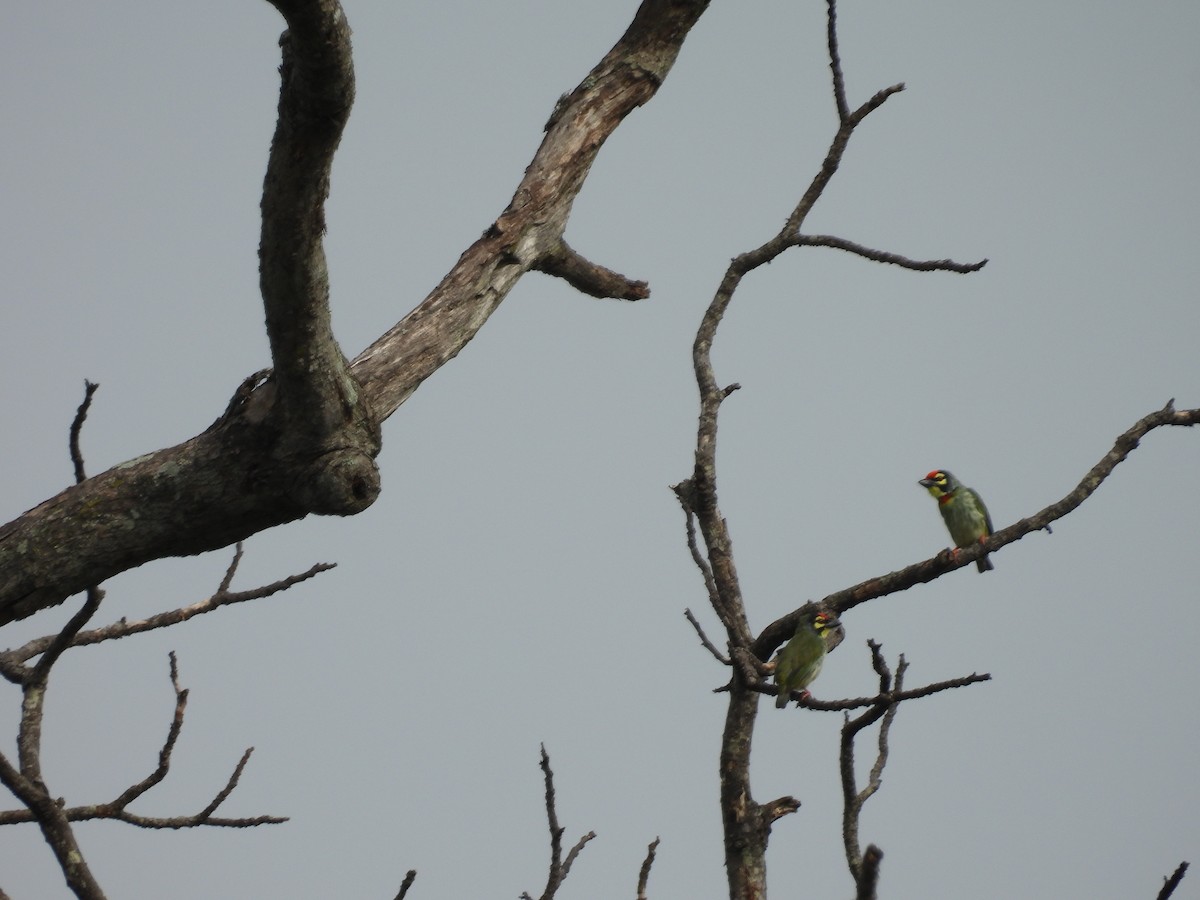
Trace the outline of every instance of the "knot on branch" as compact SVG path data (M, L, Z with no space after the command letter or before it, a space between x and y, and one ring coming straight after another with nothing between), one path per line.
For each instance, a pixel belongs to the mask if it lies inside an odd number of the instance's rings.
M381 486L379 470L372 456L360 450L350 449L327 454L310 467L297 485L298 499L305 509L320 515L354 515L368 508L378 496Z

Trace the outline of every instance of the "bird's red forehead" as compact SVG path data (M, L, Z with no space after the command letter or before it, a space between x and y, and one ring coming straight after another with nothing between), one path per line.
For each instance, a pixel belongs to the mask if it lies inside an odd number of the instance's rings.
M934 479L941 474L941 470L934 470L927 473L926 478L930 479Z

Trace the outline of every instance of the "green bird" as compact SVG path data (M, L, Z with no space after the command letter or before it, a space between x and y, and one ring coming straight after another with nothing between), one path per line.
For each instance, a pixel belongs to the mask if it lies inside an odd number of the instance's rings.
M962 484L947 470L933 470L918 482L937 500L939 510L946 526L957 548L965 548L990 536L993 531L993 526L987 509L980 495L974 490ZM976 561L978 571L982 573L995 568L986 555Z
M800 690L807 696L807 686L813 682L820 673L827 650L827 642L842 626L834 614L822 611L809 611L803 615L793 636L778 654L774 677L779 690L775 703L777 708L784 708L791 698L791 691Z

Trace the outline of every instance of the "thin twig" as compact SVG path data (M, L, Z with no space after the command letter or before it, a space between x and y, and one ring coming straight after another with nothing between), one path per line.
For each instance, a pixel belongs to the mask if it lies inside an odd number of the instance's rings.
M836 0L827 0L827 43L836 105L840 123L845 123L849 116L849 112L843 75L838 47L838 38L836 28Z
M711 568L698 546L695 524L695 514L690 504L693 487L691 480L686 480L672 487L684 511L687 544L694 563L700 571L711 603L715 608L720 602L719 595Z
M171 757L178 738L182 730L189 692L179 685L177 658L174 651L169 651L169 676L175 696L174 712L167 736L161 749L157 766L150 774L121 793L110 805L114 811L123 811L131 802L144 794L150 789L163 781L169 771Z
M76 483L82 483L86 478L84 463L80 447L80 433L92 401L93 394L99 388L99 384L85 380L85 397L78 408L69 432L69 448L74 470Z
M244 545L242 541L238 541L235 546L235 553L220 583L216 593L219 595L225 594L228 592L235 574L244 554Z
M868 786L863 790L862 795L864 802L880 788L883 770L887 762L889 751L889 741L890 729L898 710L898 703L892 703L888 707L881 721L878 737L878 750L876 760L868 776ZM895 691L902 691L904 678L908 666L905 656L901 654L895 679Z
M874 706L882 702L898 702L925 697L945 690L959 688L991 680L991 675L987 673L981 674L972 673L971 675L945 681L906 691L878 694L872 697L861 697L830 701L822 701L810 696L793 701L796 705L817 711L830 712L845 711ZM753 686L753 690L773 696L778 693L774 685L764 683ZM721 693L728 690L728 685L714 689L713 693Z
M250 746L244 752L225 786L203 810L195 816L198 823L203 823L211 818L213 813L228 797L237 786L241 776L255 748Z
M72 639L70 646L88 646L178 624L221 607L267 597L286 590L321 573L337 567L332 563L318 563L306 571L254 589L238 592L229 592L223 589L201 601L143 619L130 621L123 619L103 627L81 632ZM0 653L0 673L8 677L4 664L26 660L44 652L56 636L45 636L30 641L20 647ZM241 555L236 553L234 560L226 574L228 579Z
M844 239L830 235L795 235L788 240L790 246L817 246L838 249L855 254L872 261L895 265L915 271L944 271L962 274L966 274L978 271L986 265L987 259L972 263L958 263L948 259L938 260L915 260L899 254L878 250Z
M684 612L685 616L695 629L704 647L721 663L728 666L732 664L728 658L721 654L719 650L713 645L706 635L701 626L689 608L685 608Z
M29 676L29 684L45 685L50 669L66 649L72 645L80 630L96 612L105 594L100 588L93 586L87 590L84 603L59 633L51 638L43 654Z

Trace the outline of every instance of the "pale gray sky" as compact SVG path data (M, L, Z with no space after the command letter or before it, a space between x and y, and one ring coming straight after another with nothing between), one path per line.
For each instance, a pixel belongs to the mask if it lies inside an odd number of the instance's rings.
M631 897L647 842L663 838L649 886L654 899L726 896L715 782L725 674L699 646L681 611L690 605L717 638L669 485L689 474L696 406L689 342L728 259L774 233L817 168L834 128L821 2L714 3L657 98L629 118L601 154L566 232L581 253L652 285L652 299L635 305L584 298L545 276L527 276L473 343L385 424L380 501L353 520L309 520L252 538L236 586L246 588L330 560L338 569L287 594L110 646L69 652L53 678L45 740L47 781L71 803L106 801L153 769L172 709L166 653L175 648L191 705L170 778L137 807L164 816L203 808L247 745L257 750L226 813L292 815L272 829L151 833L108 823L78 829L95 874L113 898L393 897L406 868L420 871L411 898L508 897L542 890L548 852L537 744L550 750L567 839L596 830L559 897ZM932 555L949 542L932 502L914 482L932 467L948 467L983 493L1000 528L1064 495L1132 422L1168 401L1197 407L1200 4L1091 2L845 2L839 20L851 104L898 80L909 86L863 125L808 227L916 257L992 260L979 275L917 274L821 250L795 251L745 281L714 349L719 379L744 385L722 412L720 487L754 628L812 598ZM861 837L884 848L882 893L890 898L1150 898L1181 859L1200 862L1196 651L1200 622L1194 577L1200 433L1155 431L1079 512L993 556L995 573L967 570L854 610L814 692L825 699L872 692L867 637L909 657L911 685L989 670L994 682L903 706L883 787L864 812ZM0 266L5 273L1 521L13 518L71 481L65 434L86 378L102 383L82 441L91 473L197 433L218 416L240 379L268 363L256 269L259 193L277 97L279 17L266 2L130 3L8 5L0 16L0 107L5 111ZM354 32L359 96L335 167L327 233L337 335L352 356L412 307L507 203L552 108L624 31L636 2L346 2ZM774 894L840 898L852 892L841 849L836 716L767 707L759 718L753 779L758 800L794 793L804 806L774 827L768 864ZM98 622L171 608L211 593L231 555L157 563L112 580ZM16 900L68 896L51 856L34 827L0 829L0 886ZM3 646L58 628L67 607L6 629ZM18 692L5 685L0 723L15 734ZM1200 897L1194 874L1175 897Z

